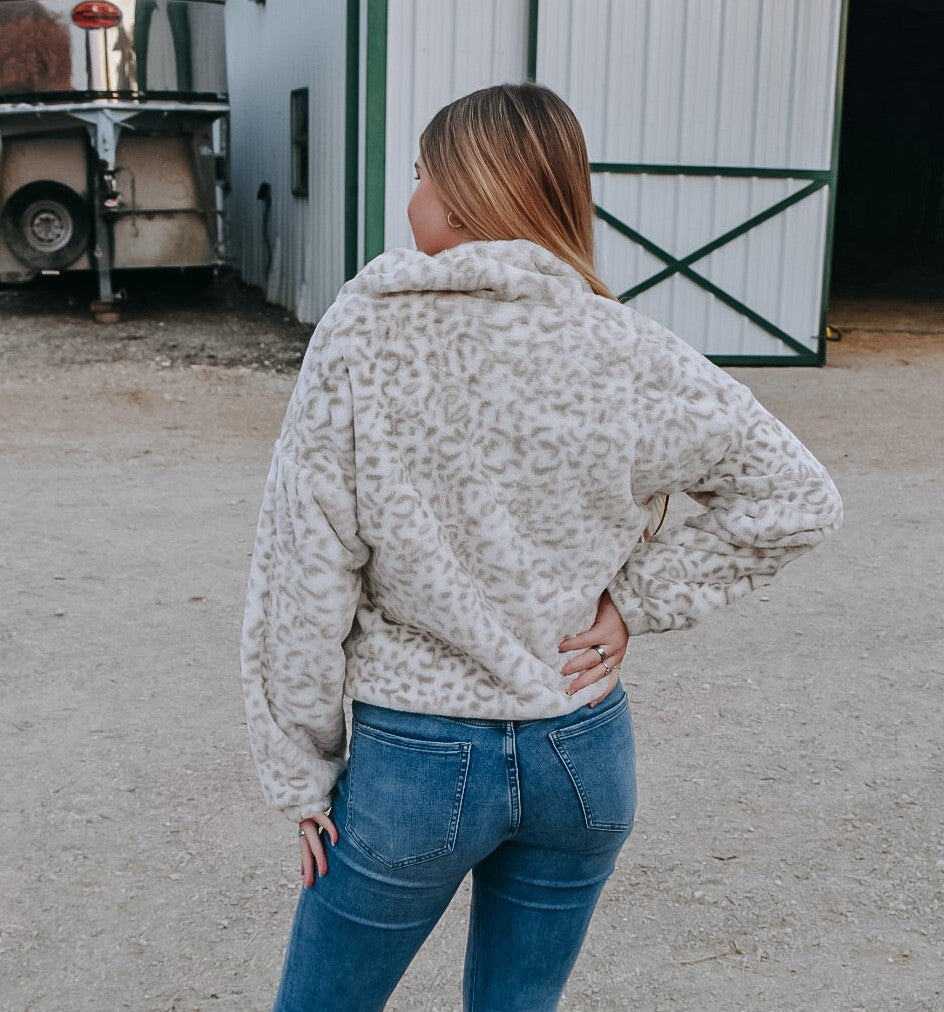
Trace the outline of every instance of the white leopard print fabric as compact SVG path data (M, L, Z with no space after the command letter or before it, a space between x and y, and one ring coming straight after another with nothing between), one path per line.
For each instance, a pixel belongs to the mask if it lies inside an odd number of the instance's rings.
M345 286L315 332L289 405L266 485L250 577L241 650L250 739L266 798L295 821L325 808L346 755L342 695L401 710L481 718L528 719L555 716L581 707L599 691L592 685L568 698L557 643L591 623L602 591L608 587L632 635L688 626L713 607L732 601L840 526L841 498L820 462L739 383L662 327L624 305L594 295L574 269L534 243L515 241L465 243L434 257L400 248L381 255ZM639 544L651 498L686 491L706 511Z

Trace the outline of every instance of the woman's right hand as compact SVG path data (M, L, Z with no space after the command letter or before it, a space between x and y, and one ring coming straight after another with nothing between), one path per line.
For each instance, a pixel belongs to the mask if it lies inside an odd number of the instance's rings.
M301 875L305 886L310 887L315 884L315 873L323 877L328 871L326 854L321 834L326 831L333 847L338 842L339 834L328 813L324 812L303 820L299 824L299 829L303 834L299 839L301 850Z
M587 705L593 707L609 694L619 681L621 664L625 656L629 637L624 622L608 591L604 591L600 599L594 623L590 628L576 635L565 638L559 646L559 652L583 651L570 659L561 671L564 677L579 673L566 690L569 696L590 684L598 683L604 690Z

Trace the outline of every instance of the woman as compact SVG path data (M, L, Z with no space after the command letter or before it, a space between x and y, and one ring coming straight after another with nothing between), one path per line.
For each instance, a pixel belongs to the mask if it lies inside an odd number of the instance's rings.
M551 91L530 84L483 89L440 110L423 133L409 217L418 249L385 252L345 285L315 332L274 451L251 572L243 645L244 684L253 750L267 799L299 824L304 880L276 1009L379 1010L469 870L474 884L463 990L467 1010L555 1009L604 883L632 826L635 806L634 738L618 668L629 636L689 626L714 606L733 601L840 525L841 501L822 465L745 388L657 324L616 301L593 272L589 170L583 136L571 110ZM661 518L667 496L683 490L706 509L682 525L642 538ZM354 700L348 765L342 695Z

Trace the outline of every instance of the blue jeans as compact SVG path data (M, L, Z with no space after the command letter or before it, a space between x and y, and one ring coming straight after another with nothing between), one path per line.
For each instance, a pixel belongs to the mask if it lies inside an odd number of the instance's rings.
M335 794L333 813L341 841L328 851L328 874L301 892L275 1007L276 1012L372 1012L381 1008L470 870L473 886L464 975L464 1008L469 1012L548 1012L555 1009L578 954L598 897L633 824L636 796L633 732L625 693L619 685L595 709L585 707L563 717L526 721L459 719L407 713L355 702L350 761Z

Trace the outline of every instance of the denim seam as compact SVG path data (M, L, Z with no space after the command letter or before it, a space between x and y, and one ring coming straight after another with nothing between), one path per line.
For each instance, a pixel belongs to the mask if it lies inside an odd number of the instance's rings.
M514 725L510 721L506 734L506 768L508 776L509 799L511 803L511 816L509 830L506 840L514 837L520 828L522 816L522 806L520 780L518 764L517 743ZM507 750L507 742L510 742L511 749L510 754Z
M471 967L468 999L469 1003L465 1012L474 1012L478 964L479 940L479 918L477 914L474 887L473 885L473 896L470 914L470 938L472 949Z
M415 747L402 742L415 742L422 750L445 756L459 755L459 767L454 802L445 842L442 846L432 851L393 861L383 857L370 846L357 832L352 823L355 790L353 779L349 779L349 798L345 828L352 842L378 863L390 869L407 867L440 857L454 850L466 787L470 760L471 742L430 742L394 735L360 724L358 730L367 737L386 743L408 748Z
M420 751L424 751L436 754L450 754L460 752L463 748L468 747L471 743L460 741L441 741L412 737L382 730L355 720L358 730L364 735L385 743Z
M566 726L550 732L552 737L568 739L575 737L604 725L618 716L629 706L625 695L619 703L603 712L590 717L578 723Z
M449 853L454 849L466 789L471 752L471 743L463 743L462 757L455 795L453 810L450 822L447 845Z
M593 830L624 832L632 828L632 822L602 822L595 820L587 791L576 767L566 749L566 742L602 726L619 716L627 706L625 698L620 703L604 713L573 726L559 729L549 733L548 737L554 750L565 767L576 791L586 827Z

